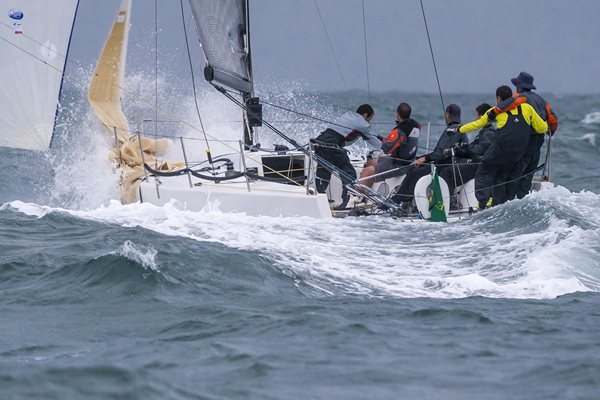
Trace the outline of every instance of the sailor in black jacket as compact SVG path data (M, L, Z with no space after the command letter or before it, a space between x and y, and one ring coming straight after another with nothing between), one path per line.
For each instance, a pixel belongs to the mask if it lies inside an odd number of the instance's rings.
M445 117L447 126L438 141L434 151L417 159L409 169L397 193L391 199L398 204L410 202L414 199L414 189L418 180L427 174L431 173L431 169L427 166L421 166L425 163L433 162L436 166L439 175L444 168L451 166L452 158L444 152L446 149L451 148L457 143L469 143L466 133L456 132L456 128L460 125L460 117L461 111L459 106L455 104L451 104L446 108Z
M396 111L397 124L393 130L383 140L381 150L387 155L377 158L374 164L369 165L362 170L360 176L361 183L367 186L372 186L374 181L380 182L393 177L400 176L406 173L410 164L414 161L417 152L419 140L421 125L416 121L410 117L412 110L409 104L401 102ZM378 175L373 178L367 178L373 175Z
M467 158L466 162L456 163L455 168L444 168L438 172L440 177L448 184L450 196L454 196L454 192L456 187L464 184L475 177L480 161L486 150L490 147L494 140L496 129L493 124L488 124L481 129L475 138L470 144L457 147L455 149L446 149L446 154L452 154L452 150L457 158ZM476 119L480 119L492 106L486 103L483 103L476 107Z

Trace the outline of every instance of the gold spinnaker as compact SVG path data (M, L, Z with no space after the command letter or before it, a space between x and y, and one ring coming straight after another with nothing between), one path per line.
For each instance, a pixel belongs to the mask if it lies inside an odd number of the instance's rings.
M112 139L115 127L119 149L114 148L109 154L109 159L116 164L119 160L119 153L122 159L120 184L121 188L121 202L126 203L136 202L135 191L139 184L139 180L144 174L140 144L137 136L130 133L129 126L121 106L122 85L125 69L132 0L123 0L116 21L106 42L95 70L89 90L88 98L91 105L97 115L106 127ZM166 153L171 142L166 139L155 140L142 137L141 143L146 163L156 162L156 153ZM161 161L159 166L160 170L166 171L185 167L183 162Z

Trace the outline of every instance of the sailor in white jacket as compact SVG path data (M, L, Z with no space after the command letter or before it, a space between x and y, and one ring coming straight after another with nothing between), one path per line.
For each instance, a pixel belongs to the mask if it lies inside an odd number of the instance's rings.
M362 137L373 149L380 149L382 144L382 138L373 133L369 123L374 115L374 111L372 107L367 104L360 105L356 112L348 112L339 117L332 123L328 125L326 130L321 133L314 141L315 147L315 154L332 164L343 171L342 178L342 182L344 185L342 195L343 203L337 208L345 208L349 199L345 185L356 179L357 175L344 147L352 144ZM331 177L331 171L323 165L319 165L317 172L317 191L320 193L325 193Z

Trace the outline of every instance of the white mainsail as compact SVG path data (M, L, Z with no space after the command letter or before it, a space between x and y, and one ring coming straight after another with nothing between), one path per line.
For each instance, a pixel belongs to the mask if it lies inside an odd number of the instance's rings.
M205 69L205 77L210 81L214 81L240 91L248 93L252 92L252 79L249 67L249 49L244 37L248 35L247 16L247 0L189 0L190 7L193 15L195 23L208 63Z
M64 71L72 31L79 0L0 0L0 86L0 146L37 150L46 150L50 147L53 135Z

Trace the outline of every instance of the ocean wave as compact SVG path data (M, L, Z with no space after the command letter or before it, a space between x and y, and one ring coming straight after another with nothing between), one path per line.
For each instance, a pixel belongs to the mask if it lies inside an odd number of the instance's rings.
M157 251L152 248L144 248L144 246L139 246L128 240L123 244L121 248L117 254L121 255L132 261L141 265L146 269L150 269L157 272L160 272L158 268L156 263L156 259Z
M588 133L579 138L579 140L586 141L588 141L590 144L591 145L595 147L596 145L596 134L592 133Z
M600 122L600 112L593 112L586 115L584 119L580 121L583 124L599 124Z
M162 207L145 204L122 205L117 202L91 211L59 210L78 217L129 227L141 227L168 236L181 237L204 243L218 243L236 250L258 252L314 295L338 295L451 298L478 296L506 298L553 298L568 293L600 290L600 249L597 244L600 231L600 217L596 211L600 205L600 196L589 192L572 193L563 188L536 193L520 201L514 201L454 224L404 224L388 218L350 219L325 221L302 218L249 217L245 215L207 210L197 213L184 210L175 202ZM10 206L25 213L38 216L58 209L14 202ZM140 256L139 248L131 257L135 258Z

